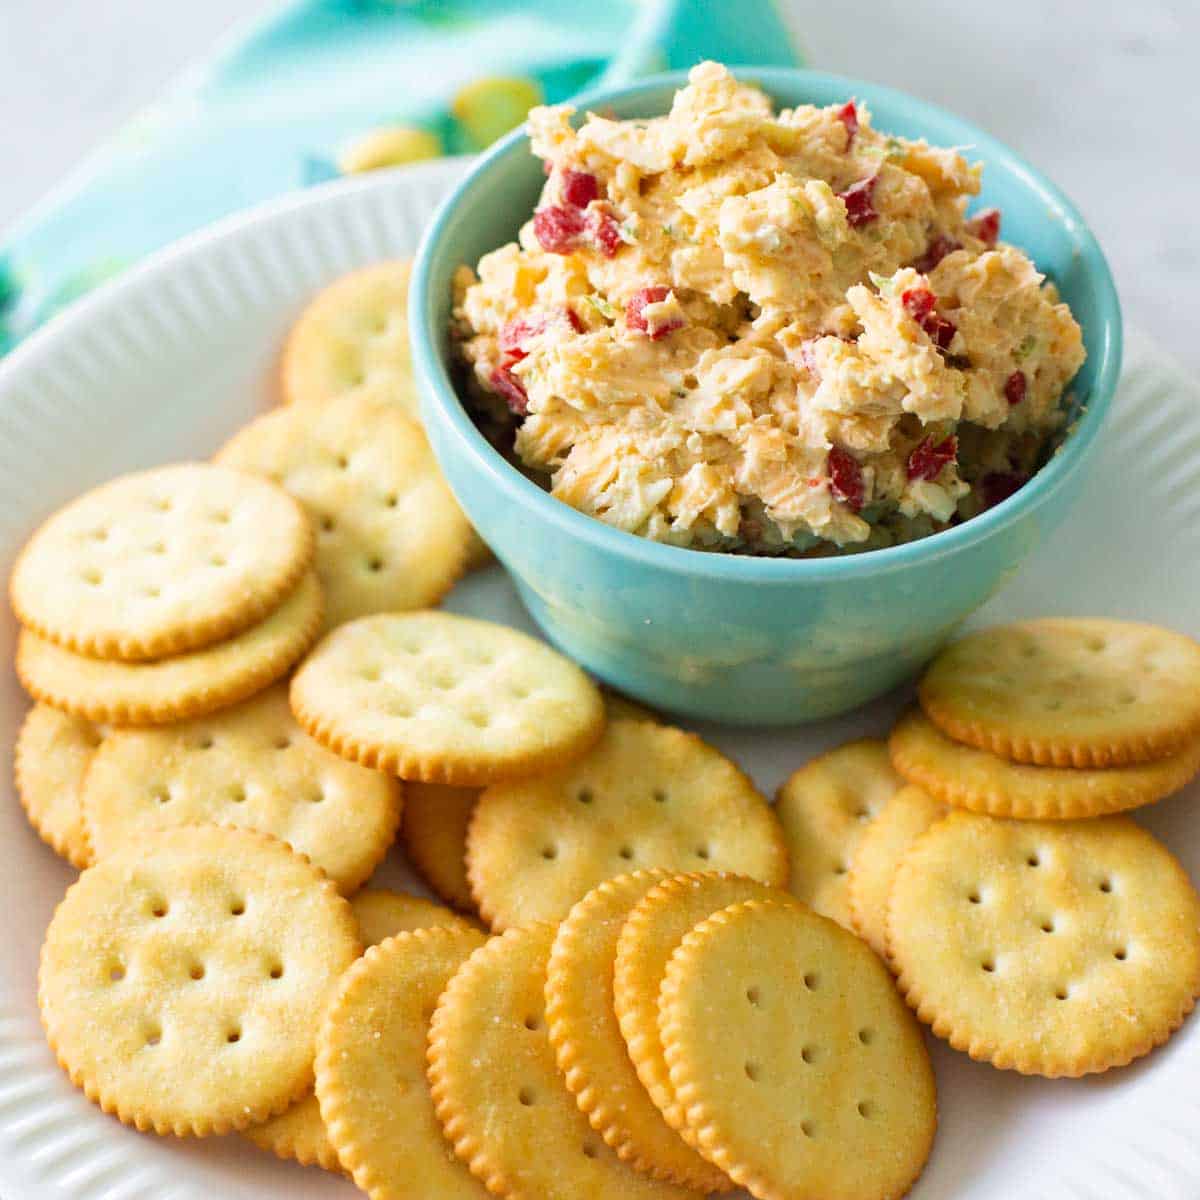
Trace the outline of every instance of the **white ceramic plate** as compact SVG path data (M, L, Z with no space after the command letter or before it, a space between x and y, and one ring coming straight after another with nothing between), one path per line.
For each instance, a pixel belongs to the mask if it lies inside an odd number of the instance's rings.
M461 162L442 162L308 191L185 240L63 315L0 365L0 567L6 575L19 544L45 515L82 489L120 472L165 461L206 456L241 424L274 400L274 366L282 336L314 289L346 270L386 257L411 254L432 208L463 169ZM276 1161L234 1137L184 1142L137 1135L90 1106L59 1073L41 1037L35 1006L35 965L44 927L74 873L36 839L5 782L0 804L4 923L0 946L0 1195L6 1200L312 1200L355 1196L352 1185L318 1171ZM1166 1048L1125 1070L1084 1081L1033 1081L977 1064L939 1044L934 1047L942 1120L934 1155L914 1200L1133 1200L1195 1200L1200 1194L1200 1020L1192 1019ZM1200 392L1142 341L1132 340L1123 387L1084 495L1058 533L978 618L982 622L1046 613L1111 615L1156 620L1200 636ZM768 793L813 753L855 734L884 732L906 697L895 695L853 716L799 729L759 734L711 728L704 732L743 763ZM1141 815L1200 879L1200 789L1195 788ZM529 622L502 570L496 566L464 581L447 606L528 628ZM0 733L10 747L27 704L10 669L0 683ZM0 654L10 662L15 628L7 610L0 624ZM381 873L387 883L412 880L395 851Z

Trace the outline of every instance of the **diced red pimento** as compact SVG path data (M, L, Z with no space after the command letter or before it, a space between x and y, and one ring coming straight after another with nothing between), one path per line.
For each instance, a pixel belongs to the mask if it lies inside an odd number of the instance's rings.
M561 206L549 206L535 211L533 222L534 235L542 249L550 253L566 255L572 253L578 246L585 229L585 218L583 212L577 209Z
M971 234L981 240L989 247L994 247L999 239L1001 223L1001 213L999 209L993 207L981 210L966 222L966 227Z
M846 207L847 221L853 229L879 218L879 214L873 205L873 193L879 176L873 175L855 183L838 195Z
M528 411L528 396L520 379L506 366L496 365L489 375L489 384L505 401L509 409L516 415L522 417L526 416Z
M1027 482L1027 477L1020 473L988 473L980 480L979 489L986 510L996 506L1011 496Z
M831 492L835 499L845 504L853 511L857 512L862 508L865 498L865 488L861 465L851 454L839 447L832 447L829 452L827 462Z
M900 298L905 309L940 350L948 349L958 328L954 323L936 311L936 296L926 287L916 287L904 290Z
M961 248L961 243L945 234L939 234L930 241L925 251L912 265L920 273L925 274L932 270L949 254Z
M1027 390L1027 379L1025 373L1019 370L1013 372L1007 379L1004 386L1004 393L1008 403L1012 406L1018 405L1025 399Z
M677 318L672 318L662 323L652 323L646 319L644 310L648 305L661 303L668 298L670 288L659 285L639 289L626 304L626 324L632 330L645 333L650 340L659 340L683 326L683 321Z
M600 197L600 186L596 176L588 172L577 171L571 168L564 168L559 192L565 204L584 210L590 202Z
M838 110L836 114L837 119L842 122L847 132L846 151L849 151L859 128L859 124L856 106L854 101L849 101Z
M555 322L564 322L576 333L582 332L584 327L578 316L567 306L553 312L515 318L507 322L501 329L498 336L498 345L502 358L502 365L508 366L526 357L530 352L532 339L544 333Z
M958 451L958 438L952 434L936 444L932 436L925 439L911 452L907 461L907 478L911 481L931 481L937 478L945 466L956 460Z
M590 209L587 214L588 228L597 247L604 256L610 258L614 256L624 243L618 222L610 211Z
M545 320L541 317L532 319L523 317L519 317L507 322L501 329L498 336L498 347L505 365L519 361L529 353L529 341L545 330Z

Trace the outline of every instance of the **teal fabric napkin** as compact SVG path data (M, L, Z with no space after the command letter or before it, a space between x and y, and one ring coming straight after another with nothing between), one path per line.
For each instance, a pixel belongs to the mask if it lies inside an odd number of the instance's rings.
M0 241L0 354L76 298L146 254L231 212L344 174L443 154L474 152L519 122L532 102L561 102L586 87L623 82L645 73L690 66L705 57L747 65L794 65L798 57L792 36L769 0L290 0L232 34L210 59L189 69L168 94L139 115Z

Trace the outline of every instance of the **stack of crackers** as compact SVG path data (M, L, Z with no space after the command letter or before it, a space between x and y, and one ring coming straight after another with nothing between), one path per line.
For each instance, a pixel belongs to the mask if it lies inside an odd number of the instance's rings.
M806 877L807 897L814 906L860 933L897 973L900 988L921 1019L954 1046L998 1067L1047 1076L1076 1076L1125 1064L1166 1040L1191 1010L1200 991L1200 901L1181 866L1163 844L1120 813L1176 793L1200 772L1200 645L1162 628L1109 620L1043 619L987 630L958 641L937 658L918 685L920 707L902 716L887 745L867 740L833 751L798 771L780 792L779 813L791 836L793 882Z
M1200 770L1200 646L1164 630L1112 622L1032 622L965 638L934 663L889 743L868 739L834 749L797 770L771 806L737 765L704 740L597 686L565 656L514 629L430 609L484 551L438 473L412 409L403 328L404 264L385 264L336 283L299 320L283 358L285 405L247 426L209 463L187 463L124 477L82 496L35 532L13 571L20 677L35 699L15 751L19 796L41 837L82 871L46 931L38 998L49 1041L70 1079L107 1112L144 1131L197 1136L238 1131L274 1153L348 1174L374 1200L438 1197L680 1197L744 1187L760 1199L900 1197L923 1169L936 1129L935 1081L917 1018L978 1059L1047 1075L1103 1070L1146 1052L1179 1025L1200 991L1200 899L1167 849L1117 812L1167 796ZM395 838L444 905L371 883Z

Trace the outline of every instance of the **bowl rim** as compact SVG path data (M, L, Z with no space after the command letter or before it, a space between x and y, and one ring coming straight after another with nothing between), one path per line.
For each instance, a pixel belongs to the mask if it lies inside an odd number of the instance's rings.
M895 546L845 555L813 558L755 557L669 545L621 530L563 503L511 465L483 436L474 424L438 350L443 332L437 327L439 300L430 287L435 258L461 204L499 162L528 141L524 123L483 154L440 205L418 248L409 294L410 336L424 413L431 411L447 424L474 468L509 500L599 551L672 574L759 583L788 583L845 580L911 567L966 549L1010 527L1051 498L1080 465L1094 443L1117 386L1122 358L1123 332L1121 310L1109 265L1090 227L1065 193L1007 145L953 112L894 88L832 73L804 69L730 65L733 75L771 92L773 84L825 86L843 89L846 95L907 109L915 121L948 122L962 130L965 141L979 148L984 161L1003 160L1010 173L1045 202L1049 210L1072 229L1086 273L1097 294L1101 314L1094 345L1086 348L1097 364L1091 392L1058 451L1022 488L996 506L950 529ZM632 84L587 90L569 101L578 113L617 100L626 101L687 83L687 70L649 76Z

